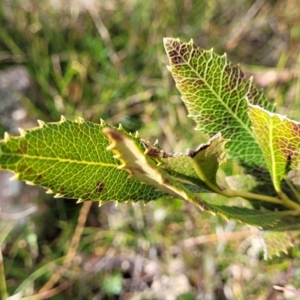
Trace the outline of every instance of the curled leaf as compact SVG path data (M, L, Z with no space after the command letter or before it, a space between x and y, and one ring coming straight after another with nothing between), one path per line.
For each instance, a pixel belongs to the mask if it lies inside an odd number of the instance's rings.
M177 198L189 201L201 207L201 200L196 195L191 192L180 183L161 168L149 157L144 152L134 141L123 134L111 128L104 128L103 131L111 141L111 145L107 148L115 154L116 159L120 160L121 164L118 168L125 170L130 173L133 178L137 179L141 182L154 187L163 193L170 195Z

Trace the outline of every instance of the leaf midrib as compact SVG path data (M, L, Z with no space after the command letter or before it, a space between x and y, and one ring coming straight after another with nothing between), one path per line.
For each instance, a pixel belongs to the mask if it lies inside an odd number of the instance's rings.
M276 192L280 192L281 190L280 186L278 186L278 184L276 176L277 172L276 171L276 167L275 155L274 146L273 127L273 120L271 116L270 120L269 129L270 127L269 134L269 142L268 142L270 146L271 164L271 167L272 179Z
M56 161L63 162L63 163L67 162L71 164L75 164L94 165L98 166L96 165L107 167L112 167L116 168L120 165L116 164L106 163L99 161L101 162L93 162L82 160L78 160L66 159L54 157L44 157L32 155L22 154L13 154L13 155L3 152L2 156L3 155L14 157L21 157L25 159L27 158L30 159L44 160L44 161L48 160L49 161Z
M235 119L236 119L251 137L252 137L254 141L255 139L253 132L250 129L249 127L245 126L245 124L228 106L223 100L215 91L209 83L193 68L189 62L184 59L185 58L181 56L188 66L189 66L196 76L197 79L197 77L204 81L205 83L209 88L215 96L219 101L234 118ZM223 77L224 69L221 73ZM228 64L225 65L225 66L226 67ZM174 50L176 50L175 47Z

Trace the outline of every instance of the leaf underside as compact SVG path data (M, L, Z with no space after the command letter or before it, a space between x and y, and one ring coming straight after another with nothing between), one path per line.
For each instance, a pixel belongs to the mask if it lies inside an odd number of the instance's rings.
M226 55L220 56L214 53L213 50L206 51L195 46L192 40L188 43L181 42L179 39L169 38L164 38L164 44L170 63L169 69L176 83L176 85L189 112L189 116L198 124L196 128L211 137L218 132L221 132L224 138L230 140L227 144L230 156L238 161L246 163L250 165L265 165L260 148L256 142L252 131L250 127L250 121L247 112L247 97L250 103L259 105L269 110L274 109L264 96L263 92L255 88L251 79L247 80L238 66L234 66L227 60Z
M189 201L202 209L218 215L267 230L264 234L267 258L287 251L299 234L300 217L283 216L285 212L273 211L274 205L266 209L252 209L234 206L218 205L201 199L199 193L218 190L216 174L225 154L225 143L231 157L238 160L242 165L257 171L242 189L258 188L253 182L267 182L267 176L259 176L269 170L276 191L280 191L284 177L288 174L288 179L300 187L300 137L300 123L272 113L273 107L267 100L262 92L253 87L252 79L247 80L238 66L234 66L227 60L226 55L220 56L211 51L206 51L196 47L192 41L185 43L173 38L164 38L164 44L170 63L169 69L181 94L190 116L196 123L196 128L209 136L214 136L207 144L201 145L194 151L188 150L185 155L168 153L141 140L139 136L127 133L122 127L114 128L103 122L96 124L79 119L74 122L62 118L60 122L46 124L40 121L40 127L24 131L17 137L6 135L4 140L0 140L0 169L8 170L16 174L13 178L22 180L28 183L42 186L57 197L75 198L79 201L93 200L102 203L112 200L120 202L135 201L150 201L161 197L170 196ZM231 178L231 184L242 185L236 176ZM260 193L271 195L275 191L272 187L272 191L266 190Z

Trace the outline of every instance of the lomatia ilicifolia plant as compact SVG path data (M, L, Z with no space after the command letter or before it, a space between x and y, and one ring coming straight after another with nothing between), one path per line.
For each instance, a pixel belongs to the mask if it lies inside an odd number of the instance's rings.
M58 123L49 123L39 122L39 127L27 130L20 130L20 136L11 136L6 134L4 140L0 141L0 168L15 173L14 178L43 187L58 197L75 198L80 202L93 200L102 203L112 200L119 202L136 201L147 202L162 197L178 198L192 203L201 209L247 224L261 228L265 239L267 257L286 251L297 236L300 228L300 123L276 113L274 107L261 90L255 88L251 79L245 79L239 67L231 64L226 57L215 54L213 50L205 51L194 45L193 41L186 43L174 38L164 38L164 45L170 64L169 69L174 79L191 118L195 121L198 130L210 137L209 141L194 150L189 150L184 154L169 153L160 148L145 141L139 135L126 132L121 126L115 128L102 121L98 125L81 119L70 121L63 118ZM224 158L233 160L242 167L244 173L230 177L228 187L219 186L216 177L217 172ZM203 200L202 193L215 193L229 198L238 197L245 199L245 207L235 206L228 200L225 205L217 205L213 201Z

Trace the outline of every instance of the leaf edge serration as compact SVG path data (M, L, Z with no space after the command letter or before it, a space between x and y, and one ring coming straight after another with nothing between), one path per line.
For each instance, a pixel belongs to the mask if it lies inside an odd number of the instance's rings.
M228 59L226 53L220 55L214 52L213 48L209 50L205 50L197 46L192 39L188 42L183 42L178 38L164 37L163 41L170 65L166 67L168 68L175 81L177 89L180 91L181 97L188 110L188 116L192 118L196 124L196 130L201 130L205 135L212 136L217 132L221 132L225 139L230 139L228 146L230 158L238 161L247 165L260 166L264 166L264 162L262 158L261 152L251 129L251 123L247 114L247 103L244 96L248 95L252 104L259 104L272 112L275 108L266 97L261 89L256 88L251 77L247 79L238 65L233 65ZM221 126L221 121L223 117L225 123L229 122L229 126ZM241 127L239 131L229 129L235 127ZM245 147L239 147L240 138ZM235 101L227 99L235 99L237 96L238 104ZM218 83L224 91L217 87ZM224 115L225 107L227 107L226 114ZM230 95L225 97L229 91L230 89ZM206 77L208 73L211 77ZM203 90L206 90L205 96ZM215 116L217 110L219 113ZM239 112L244 108L242 113Z
M11 143L11 141L15 141L15 144L21 143L21 139L25 143L30 143L26 140L31 133L41 134L45 129L47 132L52 129L52 130L58 132L61 128L60 126L65 124L64 129L71 127L70 131L75 128L81 128L89 130L90 126L94 129L93 133L98 132L106 140L105 144L108 144L108 139L101 132L101 128L108 127L114 128L101 119L99 124L97 124L86 121L82 118L78 118L72 121L62 116L59 121L46 123L39 120L37 126L26 130L22 129L19 130L20 135L16 136L5 133L4 139L0 141L0 159L2 154L3 154L2 160L0 162L2 170L7 170L13 173L11 180L21 180L25 182L29 185L35 185L43 187L46 191L47 194L53 194L55 198L65 197L70 198L77 199L77 202L89 201L94 201L105 202L115 200L122 202L133 201L143 201L147 202L161 197L161 194L156 192L151 188L147 189L147 187L135 180L129 179L129 186L134 185L136 189L140 191L141 195L140 197L134 190L134 188L129 188L130 192L126 192L121 193L123 198L111 197L108 201L105 197L103 201L101 194L99 198L86 198L82 196L70 195L67 190L62 192L48 184L42 184L36 180L36 177L29 179L23 172L19 172L15 165L15 169L10 166L4 165L4 159L12 153L8 154L8 148L7 143ZM133 138L140 139L138 135L133 136L125 131L123 127L119 126L116 130L120 130L125 134L129 135ZM128 173L122 170L121 171L123 179L125 174L127 179ZM103 188L100 186L104 185L100 182L99 193L101 193ZM117 169L118 165L117 164L113 167ZM84 125L83 127L77 126L75 125ZM117 189L117 184L113 186ZM141 199L142 195L146 198ZM26 156L22 154L18 156ZM109 154L110 158L113 154ZM16 150L20 150L20 148Z

